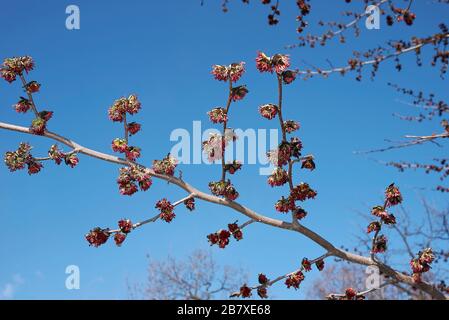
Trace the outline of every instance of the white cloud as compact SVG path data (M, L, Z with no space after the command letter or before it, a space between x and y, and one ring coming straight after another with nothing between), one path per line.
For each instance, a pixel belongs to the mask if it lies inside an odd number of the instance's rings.
M2 290L0 294L0 298L3 299L10 299L14 296L15 290L15 286L11 283L7 283Z
M12 299L20 286L24 284L25 281L23 277L19 274L14 274L11 281L5 284L0 290L0 299Z

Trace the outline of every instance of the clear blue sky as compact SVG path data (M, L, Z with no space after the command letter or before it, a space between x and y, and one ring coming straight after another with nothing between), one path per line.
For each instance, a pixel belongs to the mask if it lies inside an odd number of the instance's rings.
M447 6L418 1L413 4L418 17L413 30L400 24L388 29L383 20L380 31L363 30L360 39L350 36L347 44L334 43L324 48L286 50L284 46L295 42L294 1L283 1L281 23L274 28L266 24L267 7L255 2L248 6L233 0L228 14L222 13L218 1L206 0L203 7L199 1L47 1L9 1L0 12L0 58L21 55L32 55L38 65L31 77L44 85L36 97L38 105L55 112L49 126L51 130L71 138L88 147L110 153L110 141L121 134L120 127L107 119L107 109L114 99L134 92L139 95L143 108L136 120L143 124L143 131L132 140L143 149L142 162L149 165L153 159L162 158L174 144L168 138L174 128L192 129L192 120L200 120L209 128L206 111L225 102L227 86L211 79L210 65L247 61L247 71L241 82L247 84L251 93L231 109L231 125L236 128L275 128L277 123L264 120L257 114L258 105L276 100L276 84L273 78L257 72L254 65L255 54L259 49L269 53L284 52L290 54L293 67L306 68L305 62L327 67L326 57L336 65L345 63L354 49L367 49L392 38L429 35L437 31L437 22L447 20ZM185 195L179 189L156 180L149 192L127 197L119 195L115 181L118 173L118 166L82 156L76 169L46 163L42 173L30 177L25 171L10 173L4 165L0 166L0 218L3 222L0 251L0 295L12 291L11 298L109 298L127 298L126 281L137 282L146 278L147 254L159 259L169 254L181 258L198 248L208 248L206 235L241 217L229 209L198 201L194 214L178 208L176 220L170 224L159 222L133 232L121 249L110 243L98 249L88 246L83 236L91 228L97 226L113 226L123 217L139 220L154 214L154 203L163 197L175 200ZM403 58L404 70L397 74L392 63L383 64L375 81L369 81L369 73L360 84L350 75L296 82L285 90L285 118L299 120L302 126L299 133L307 152L316 155L317 170L298 173L295 179L308 181L318 192L317 199L304 204L310 215L303 222L338 245L352 246L355 234L362 232L357 226L360 221L356 212L366 210L380 201L385 186L394 181L400 186L410 213L420 215L419 197L423 195L445 207L447 197L419 188L434 186L439 179L418 173L401 174L353 152L385 145L384 139L398 139L405 134L423 134L440 130L433 125L400 122L391 112L413 112L396 101L404 98L387 86L388 82L447 95L447 80L441 80L437 69L430 68L427 50L424 56L425 67L417 68L413 57ZM312 258L324 252L303 236L254 224L244 230L244 241L233 242L224 250L212 248L219 263L246 267L254 283L259 271L273 277L295 269L303 256ZM240 202L266 215L280 217L273 209L273 204L283 193L282 189L271 189L258 173L258 165L252 165L235 175L234 182L240 193ZM28 126L31 115L16 114L11 108L21 93L18 84L9 85L3 81L0 85L0 121ZM43 138L0 131L0 153L12 150L22 141L32 142L36 156L45 154L52 142ZM219 167L202 165L181 165L184 179L203 190L207 190L207 183L219 176ZM428 160L444 152L430 145L370 156L380 160ZM349 7L344 2L314 1L310 22L315 32L317 19L346 19L338 14ZM81 30L70 31L65 28L65 7L76 3L81 9ZM65 290L65 267L72 263L81 268L81 290ZM303 298L307 286L316 275L316 270L304 283L304 290L287 290L281 283L270 291L279 298Z

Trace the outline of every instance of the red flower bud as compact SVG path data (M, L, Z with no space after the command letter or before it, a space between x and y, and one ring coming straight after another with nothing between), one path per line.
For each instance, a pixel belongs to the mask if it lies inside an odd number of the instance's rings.
M128 146L125 152L126 158L130 161L134 161L141 156L141 152L140 154L141 149L139 147L133 146Z
M184 200L184 204L189 211L193 211L195 208L195 200L192 196L192 198L187 198L189 199Z
M31 102L28 99L21 97L19 101L13 106L16 112L21 113L26 113L32 106Z
M284 121L283 126L284 124L284 128L287 133L291 133L299 129L300 127L299 123L293 120L286 120L288 121Z
M69 167L73 168L78 164L79 160L76 154L74 153L72 153L68 155L65 155L64 160L65 160L65 164L71 166Z
M267 275L260 273L262 274L259 274L258 278L258 282L262 285L264 285L268 283L269 281L269 279L265 276Z
M317 261L316 260L315 265L319 271L322 271L324 268L325 264L323 259Z
M296 219L301 220L307 216L307 213L304 209L300 207L296 207L291 211L293 212Z
M27 162L28 170L28 174L30 175L35 174L39 172L43 166L40 162L33 159L31 159Z
M11 83L16 80L16 74L12 71L5 69L1 68L3 69L0 69L0 77L2 78L9 83Z
M389 186L388 186L385 192L386 204L387 207L392 206L394 206L401 203L403 199L401 194L398 188L393 183Z
M11 172L18 170L24 169L26 163L27 164L30 160L34 159L33 158L30 153L31 147L28 143L21 143L16 151L10 151L6 152L4 157L4 161L8 168Z
M122 230L120 231L126 234L132 231L133 227L131 220L127 219L123 219L118 222L119 229Z
M294 202L289 196L286 200L286 198L282 197L281 199L276 202L275 207L276 211L283 213L286 213L290 211L290 210L294 210L295 207Z
M352 288L347 288L345 292L346 298L349 300L353 300L357 295L357 291Z
M262 52L258 52L256 59L256 68L261 72L273 72L272 66L271 59Z
M103 244L108 240L110 234L109 233L109 229L102 229L98 227L92 230L87 234L85 236L86 240L88 241L90 246L98 247Z
M268 178L267 180L268 184L272 187L277 186L281 186L288 182L289 178L289 176L287 172L281 167L277 167L273 172Z
M225 171L230 172L228 173L233 174L237 171L240 170L242 166L241 162L235 160L231 163L227 163L225 166Z
M153 163L153 169L156 173L161 174L170 175L168 176L173 176L175 169L177 165L177 160L169 154L163 159L161 160L154 160Z
M290 65L289 56L287 55L279 54L275 54L271 59L273 65L277 73L280 74L287 69Z
M300 201L304 201L307 199L313 199L316 197L317 193L315 190L311 189L309 185L306 183L302 182L291 190L291 195L292 199Z
M257 288L257 293L260 298L264 299L268 298L267 292L267 288L264 286L260 287Z
M242 100L246 95L249 91L245 85L242 85L232 88L231 93L231 99L234 101Z
M252 292L251 288L249 288L246 284L244 285L240 288L240 294L243 298L247 298L251 297L252 293L251 290Z
M284 84L290 84L296 79L297 73L296 71L288 70L287 70L282 73L282 77Z
M287 288L294 287L292 288L298 289L301 283L304 279L305 278L303 273L300 271L298 271L288 276L285 282Z
M375 221L373 222L372 222L368 225L367 229L367 233L376 232L380 230L381 228L381 224L379 222Z
M301 264L303 268L306 272L311 271L311 265L310 261L306 258L303 258Z
M132 122L128 124L127 129L130 135L130 136L135 134L140 131L141 127L141 125L136 122Z
M308 169L312 171L316 168L316 166L314 160L311 158L306 158L308 159L304 159L302 162L301 168Z
M207 113L209 116L210 120L214 123L222 123L227 121L228 120L226 112L227 111L223 108L219 107L213 109Z
M382 253L386 251L387 247L387 238L383 235L379 235L375 240L371 251L373 252L371 253Z
M24 86L25 91L28 93L35 93L39 91L41 85L35 81L32 81L28 83Z
M52 118L53 112L51 111L42 111L40 112L39 113L39 117L45 121L47 122L48 121Z
M174 212L173 213L174 207L171 203L171 202L164 198L165 199L160 200L157 202L155 207L159 209L160 211L160 218L168 223L170 223L175 217L176 216Z
M51 146L49 151L48 152L49 157L53 160L54 160L57 165L59 165L62 161L65 155L64 154L58 147L56 144L55 144Z
M263 117L270 120L274 118L277 114L278 112L278 108L276 105L272 104L266 104L259 107L259 112L261 115Z
M30 130L33 134L39 135L43 135L45 133L46 127L46 121L43 119L39 117L33 120L31 125Z
M116 245L120 247L123 242L124 242L126 238L126 234L118 232L114 236L114 240L116 244Z

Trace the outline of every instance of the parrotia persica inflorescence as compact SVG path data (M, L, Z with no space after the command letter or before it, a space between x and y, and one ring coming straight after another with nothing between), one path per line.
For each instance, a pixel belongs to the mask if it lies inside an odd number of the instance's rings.
M260 51L255 59L258 72L270 74L275 77L278 93L277 102L268 102L254 108L264 119L278 121L282 134L282 139L277 147L267 153L267 158L274 165L274 170L267 180L268 186L288 188L288 192L274 203L273 210L284 214L290 212L293 223L299 225L298 220L304 219L309 213L298 204L317 197L317 191L306 182L294 183L293 173L297 164L300 169L313 171L316 167L313 155L302 155L303 145L299 138L291 135L296 133L301 127L298 121L284 119L285 111L282 104L282 87L294 83L299 71L290 69L289 55L277 54L269 56ZM226 148L238 138L235 133L228 125L232 118L230 112L232 105L237 102L241 105L249 91L246 85L236 83L241 80L245 72L245 62L240 62L227 65L213 65L211 73L216 80L227 84L227 98L224 106L214 106L207 114L211 122L222 127L222 132L213 134L203 142L203 151L211 162L221 161L221 176L208 184L211 193L216 196L225 204L235 201L240 195L229 177L242 170L242 163L236 159L225 162ZM129 117L136 115L143 107L137 96L132 94L115 100L108 110L108 118L113 122L122 125L123 135L112 140L111 149L125 157L119 161L124 164L116 181L120 194L130 196L139 191L146 191L152 186L152 176L161 177L169 181L173 179L179 161L169 154L163 158L154 160L150 168L135 162L141 157L141 148L130 144L130 137L141 132L142 126L134 121L129 121ZM0 69L0 76L10 84L20 78L24 93L12 107L18 113L35 113L28 132L38 135L50 135L46 126L53 116L53 111L39 111L32 96L39 91L42 85L35 81L28 81L24 78L34 69L35 63L30 56L6 58ZM121 246L130 233L135 229L147 223L162 220L170 224L176 218L175 207L180 204L184 205L188 211L194 211L196 194L193 193L174 203L164 197L155 203L153 210L157 211L157 215L149 219L135 223L128 219L120 219L115 230L97 227L92 229L84 237L90 245L96 247L103 245L112 236L117 246ZM50 146L47 157L36 158L31 153L32 147L27 143L21 143L17 150L5 152L4 161L11 172L27 168L29 175L39 173L43 167L42 161L53 160L57 166L63 163L72 168L78 164L78 148L65 152L55 144ZM396 185L392 184L385 190L385 204L373 207L371 214L377 218L368 225L367 232L374 233L371 251L373 255L387 251L387 238L380 233L384 225L396 225L396 217L388 211L403 201L402 196ZM268 298L268 287L281 280L285 283L286 287L298 289L313 265L320 271L324 269L324 260L329 253L313 260L302 258L299 269L271 281L263 274L259 274L257 286L249 287L245 283L234 296L251 297L254 289L261 298ZM240 226L237 222L229 223L226 228L207 235L208 242L221 248L227 247L232 239L239 241L243 239L243 228L256 221L252 219ZM432 249L428 248L418 254L410 263L414 282L420 282L422 274L428 271L434 259ZM364 295L349 287L343 295L337 295L342 299L362 299ZM177 181L182 181L181 176Z
M36 81L27 81L25 77L34 69L35 64L32 58L28 56L8 58L6 58L0 68L0 76L10 84L18 79L22 82L23 93L27 96L25 97L21 96L13 107L16 112L25 114L31 111L35 117L32 121L29 129L31 133L38 135L43 135L46 131L48 122L53 116L53 111L46 111L48 110L39 111L33 99L33 94L40 91L41 85ZM32 147L27 143L21 143L16 151L9 151L5 153L4 161L8 168L12 171L20 170L26 167L30 175L39 173L43 167L42 161L53 160L58 165L63 162L72 168L78 164L79 160L75 150L68 152L63 152L56 144L51 146L48 152L48 156L40 158L34 157L31 153Z

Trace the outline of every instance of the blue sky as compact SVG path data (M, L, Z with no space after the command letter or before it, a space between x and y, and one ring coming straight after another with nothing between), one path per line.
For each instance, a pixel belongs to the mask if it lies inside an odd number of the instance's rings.
M192 130L192 120L203 121L203 129L215 127L208 122L206 112L214 107L226 103L226 84L212 80L210 65L247 61L247 71L240 83L247 84L250 92L245 100L232 106L230 117L233 128L276 128L277 123L264 120L257 114L258 106L276 99L276 83L272 77L256 72L254 59L258 49L271 54L282 52L290 54L293 67L306 68L306 63L325 67L327 57L336 65L345 63L353 51L371 48L387 40L416 35L425 36L437 32L437 24L447 19L447 7L422 1L413 4L418 16L413 29L400 25L389 28L382 23L380 30L363 30L360 39L350 36L346 44L333 43L325 48L284 50L285 45L295 43L294 1L282 3L281 23L274 28L266 24L267 7L256 3L246 6L234 0L227 14L222 13L218 2L210 0L200 7L200 1L46 1L7 2L0 13L1 42L0 58L30 54L38 64L31 77L42 84L41 92L36 95L37 105L55 112L49 128L90 148L111 153L110 141L121 134L120 126L107 120L107 108L116 98L137 92L144 108L134 119L143 124L142 131L132 141L144 151L140 162L148 164L166 155L174 143L169 140L171 131L177 128ZM82 156L76 169L46 163L40 174L31 177L25 172L10 173L5 166L0 166L0 217L4 224L0 249L0 298L116 299L127 298L126 281L139 282L146 278L147 254L160 260L169 254L181 258L198 248L208 248L206 235L237 219L246 220L230 210L199 201L194 214L178 208L176 220L170 224L159 222L133 232L120 249L111 243L97 249L88 246L83 236L91 228L97 226L114 226L123 217L139 220L154 215L153 204L164 196L174 201L184 196L184 192L157 180L148 192L126 197L119 195L115 181L118 173L118 166ZM353 246L355 234L363 232L357 227L360 219L356 213L380 202L384 188L393 181L401 187L409 213L420 215L419 198L424 195L440 206L447 206L447 197L425 189L438 183L438 178L412 172L401 174L370 159L385 160L414 159L428 161L443 154L442 150L432 145L367 156L355 155L352 151L370 149L385 145L384 139L397 139L406 134L426 134L440 129L433 124L406 123L392 116L393 112L409 113L414 111L396 100L405 99L385 84L391 82L415 89L434 92L442 98L447 98L447 80L441 80L437 69L429 67L429 50L424 51L424 67L416 68L414 56L402 58L404 70L398 73L391 62L381 66L375 81L369 81L369 73L361 83L355 81L353 75L298 81L285 89L284 102L285 118L299 120L302 126L299 132L307 153L315 154L317 167L313 172L297 172L296 181L308 181L318 192L318 197L304 205L310 214L303 223L338 245ZM259 225L253 225L244 230L244 241L232 243L224 250L212 247L215 257L221 263L246 268L255 283L258 272L263 272L272 277L294 270L303 256L313 258L324 252L303 236ZM266 215L282 218L273 208L273 203L287 190L270 188L266 183L266 177L258 175L259 165L248 165L232 179L240 194L240 202ZM18 83L10 85L3 81L0 85L0 121L27 126L31 120L30 115L16 114L11 108L21 93ZM35 156L45 154L52 142L47 139L0 131L0 153L15 149L21 140L33 143ZM210 180L219 180L219 166L181 165L184 179L205 191ZM346 19L339 14L348 8L343 2L314 1L310 21L315 33L317 20ZM81 30L68 31L65 27L65 7L70 4L77 4L81 11ZM313 272L299 291L287 290L281 283L270 291L279 298L303 298L307 287L318 273ZM74 264L81 269L81 290L65 289L65 267Z

